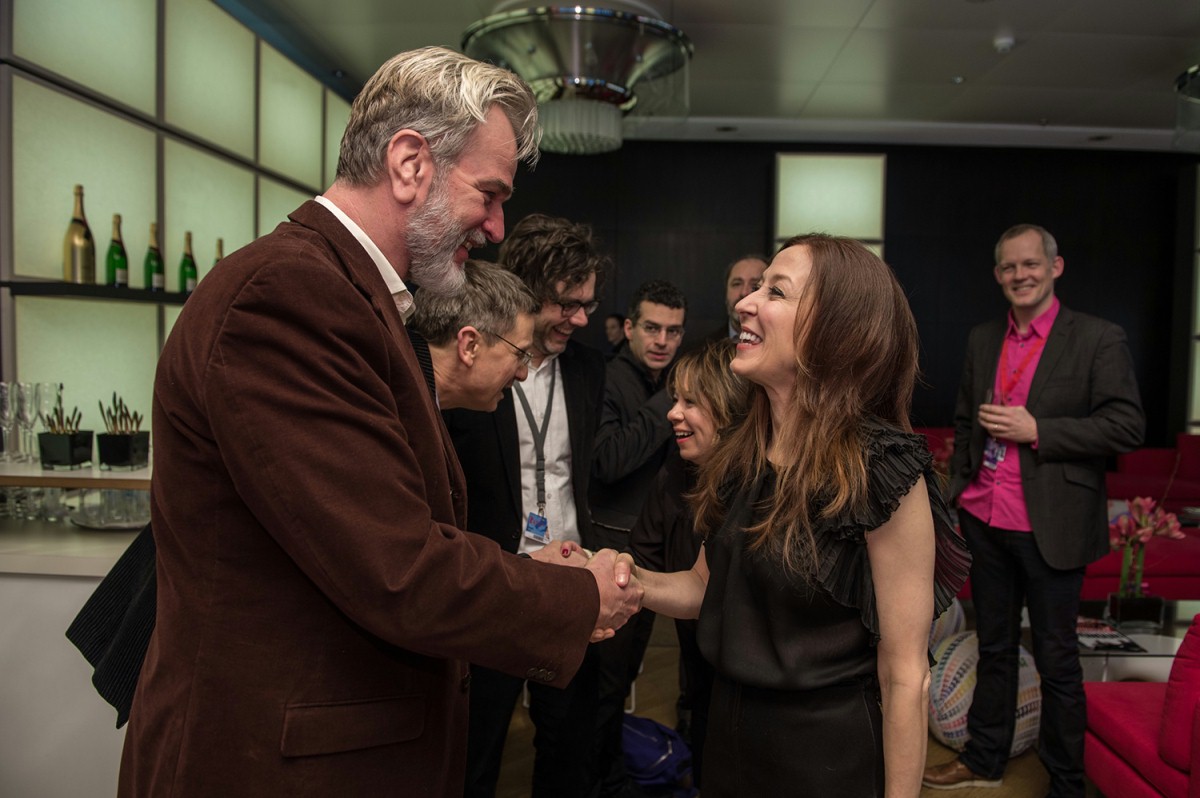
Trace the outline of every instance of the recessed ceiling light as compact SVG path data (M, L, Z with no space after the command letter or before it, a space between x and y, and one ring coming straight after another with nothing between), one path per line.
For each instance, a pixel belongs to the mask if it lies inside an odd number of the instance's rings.
M955 75L950 79L952 83L956 85L962 85L965 81L965 77L959 75Z

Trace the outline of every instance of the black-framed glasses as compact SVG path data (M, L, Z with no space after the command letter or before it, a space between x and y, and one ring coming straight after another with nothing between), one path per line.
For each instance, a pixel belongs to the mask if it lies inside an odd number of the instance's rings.
M534 358L534 354L527 350L521 348L509 341L505 338L497 333L492 332L491 334L509 346L523 366L527 368L531 366Z
M646 321L642 321L637 324L650 338L657 338L665 331L668 340L678 340L684 335L684 327L675 325L664 327L656 323Z
M564 318L568 318L574 315L578 310L582 308L585 314L590 317L598 308L600 303L597 299L586 303L573 300L555 299L554 303L559 305Z

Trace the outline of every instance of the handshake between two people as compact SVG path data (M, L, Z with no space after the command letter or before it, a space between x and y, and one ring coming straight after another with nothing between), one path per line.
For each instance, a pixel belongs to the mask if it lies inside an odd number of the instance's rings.
M616 631L641 609L644 590L635 573L635 567L631 555L610 549L605 549L592 553L573 541L556 541L548 544L539 551L530 555L533 559L554 564L585 568L591 572L596 581L600 599L600 609L596 626L590 638L591 642L598 642L613 637Z

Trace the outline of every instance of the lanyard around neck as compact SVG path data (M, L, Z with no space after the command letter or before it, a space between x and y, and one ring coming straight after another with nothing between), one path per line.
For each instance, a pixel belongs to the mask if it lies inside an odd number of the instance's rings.
M546 499L545 476L545 445L554 398L555 382L557 371L556 362L551 362L551 374L545 412L540 430L536 423L528 400L519 382L514 384L514 390L520 402L529 425L534 444L536 459L536 476L538 511L538 515L544 516Z

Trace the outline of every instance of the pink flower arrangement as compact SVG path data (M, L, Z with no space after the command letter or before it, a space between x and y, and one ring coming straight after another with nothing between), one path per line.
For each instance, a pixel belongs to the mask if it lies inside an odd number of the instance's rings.
M1152 537L1162 536L1174 539L1185 538L1176 515L1162 510L1152 498L1140 497L1129 501L1129 512L1119 516L1109 524L1110 544L1113 550L1123 550L1118 597L1139 597L1143 595L1142 583L1144 570L1145 546Z

